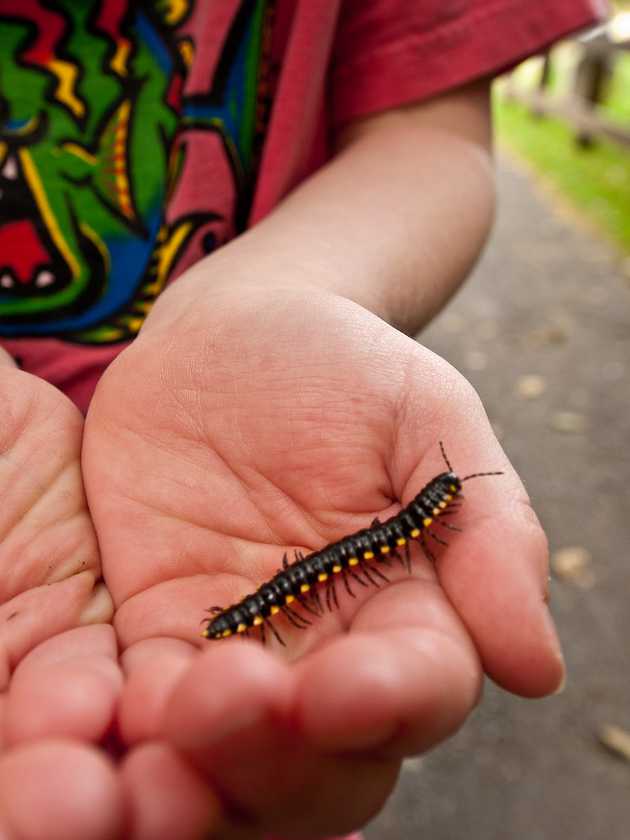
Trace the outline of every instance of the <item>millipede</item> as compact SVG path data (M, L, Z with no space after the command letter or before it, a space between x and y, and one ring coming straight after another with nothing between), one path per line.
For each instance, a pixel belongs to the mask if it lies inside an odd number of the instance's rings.
M254 592L228 608L216 606L209 609L211 615L201 635L207 639L218 640L241 634L248 635L251 628L260 628L264 642L267 627L281 645L285 643L271 619L282 613L295 628L304 629L312 624L312 620L296 610L296 605L312 617L322 616L324 609L321 590L323 584L325 606L330 611L339 604L335 585L340 578L350 597L357 598L352 586L353 581L364 587L386 584L390 580L377 565L391 566L393 557L411 574L410 542L418 541L429 560L436 561L425 540L427 534L443 545L448 545L429 528L436 522L453 532L460 529L440 519L457 509L462 498L462 485L470 479L504 474L500 471L473 473L460 479L452 469L442 442L439 447L448 470L432 478L406 507L402 508L399 513L383 522L375 518L371 525L307 555L296 551L294 562L289 562L285 552L280 570Z

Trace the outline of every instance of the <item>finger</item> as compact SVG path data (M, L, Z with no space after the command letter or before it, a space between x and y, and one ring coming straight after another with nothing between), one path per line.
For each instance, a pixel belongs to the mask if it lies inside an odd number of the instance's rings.
M257 645L228 641L196 659L173 693L163 728L170 742L190 758L219 793L233 824L256 829L274 830L286 836L319 835L350 830L365 822L381 808L396 779L400 763L389 759L322 757L307 744L295 721L291 706L293 678L289 669Z
M282 717L286 712L291 696L291 678L289 668L256 644L235 640L215 645L203 654L197 656L172 693L164 722L164 728L172 743L180 749L203 757L209 754L216 745L246 728L273 717Z
M0 513L0 685L6 685L12 668L34 646L56 634L81 624L110 621L113 605L105 588L96 583L100 577L100 558L83 491L80 462L83 418L71 401L48 383L9 365L0 365L0 386L2 417L0 424L0 490L3 500Z
M11 671L23 657L37 645L78 625L94 623L94 599L100 604L104 594L105 601L111 605L106 590L95 586L94 572L85 571L54 583L36 587L20 594L0 606L0 689L8 683ZM88 614L88 622L82 618L86 609Z
M291 700L292 677L289 668L258 645L237 640L218 644L195 658L187 672L173 691L164 720L164 732L170 743L187 755L213 780L220 781L220 791L231 803L238 803L245 818L263 807L269 788L279 781L269 772L271 764L275 769L278 756L286 751L286 743L293 745L287 715Z
M546 562L546 541L541 530L527 521L525 517L505 511L500 519L486 519L467 529L468 543L441 560L438 567L440 580L451 601L469 630L478 648L486 673L501 686L522 696L539 697L559 690L565 678L565 666L555 627L548 608L539 570Z
M23 659L13 675L5 706L5 737L8 744L50 736L65 736L95 743L101 740L112 724L122 682L121 673L116 661L117 649L113 629L110 625L91 625L66 632L41 644Z
M283 838L296 837L326 837L345 835L365 825L381 811L396 784L401 764L400 760L369 757L328 756L306 753L301 761L293 761L287 765L287 772L268 778L269 794L255 815L259 825Z
M6 730L5 721L7 697L6 693L1 693L0 696L0 754L5 748L6 743L5 728Z
M463 534L448 534L449 548L439 551L437 568L440 580L474 640L485 668L493 679L507 689L528 696L540 696L556 690L564 677L564 667L555 630L545 603L547 576L547 547L543 532L529 506L523 486L506 459L493 433L479 399L462 377L442 370L432 389L433 411L426 422L426 388L420 392L425 383L412 383L405 395L392 471L405 503L409 502L430 477L446 470L438 444L443 440L453 468L461 477L474 472L503 470L505 475L474 479L464 485L465 499L461 509L452 521L465 529ZM423 435L434 443L423 453L418 452L418 424L425 420ZM420 347L423 362L437 367Z
M124 760L121 769L121 778L130 812L129 840L171 840L176 837L180 840L198 840L202 837L215 837L221 822L221 809L217 798L189 763L169 746L162 743L147 743L133 749Z
M149 639L133 645L124 652L121 662L126 678L120 701L118 716L119 731L123 742L129 745L162 737L162 725L167 705L173 690L189 666L196 653L195 649L186 642L174 639Z
M123 837L123 805L121 791L112 766L104 757L95 750L68 740L50 740L32 744L20 745L0 757L0 825L6 828L6 836L22 840L112 840Z
M408 578L390 586L365 603L355 617L350 635L337 639L306 657L296 667L298 678L296 716L305 735L321 750L328 753L366 752L400 758L427 750L456 731L473 708L479 696L482 676L479 660L467 633L437 584L425 579Z

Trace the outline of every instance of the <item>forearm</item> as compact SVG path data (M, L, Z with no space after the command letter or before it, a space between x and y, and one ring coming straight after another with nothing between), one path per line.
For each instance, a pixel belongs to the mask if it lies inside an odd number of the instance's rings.
M0 346L0 366L15 366L15 361L6 350Z
M182 281L186 285L208 284L210 278L229 278L229 282L307 284L350 298L409 334L417 331L445 302L469 273L487 237L494 213L494 185L490 149L489 115L486 125L487 85L473 91L472 106L470 88L418 109L389 112L351 128L339 153L324 167L296 189L263 221L194 267Z

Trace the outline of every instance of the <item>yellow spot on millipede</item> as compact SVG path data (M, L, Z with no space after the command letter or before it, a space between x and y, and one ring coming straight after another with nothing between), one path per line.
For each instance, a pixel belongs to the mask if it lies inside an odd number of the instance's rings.
M355 566L359 564L359 560L355 557L351 557L348 561L348 565L351 566Z
M290 594L285 597L285 604L289 604L293 602L294 602L295 598L293 595Z
M243 623L240 623L237 627L237 633L242 633L246 631L247 629L247 625Z
M428 527L432 522L433 521L432 519L427 517L427 518L424 519L423 522L424 527Z
M341 572L342 571L342 567L339 565L334 565L332 568L333 573L337 574Z
M264 620L261 616L256 616L253 620L253 625L256 626L263 624Z
M366 551L363 556L365 560L369 560L374 558L374 553L371 551Z
M222 635L225 639L226 638L232 635L232 631L229 629L227 629L223 631Z
M391 548L387 545L384 545L380 547L380 551L382 554L386 554L389 553L390 549Z
M305 583L300 586L300 591L303 593L305 593L309 591L310 589L310 585Z
M450 485L450 488L449 488L451 492L456 493L457 491L457 489L455 485Z
M442 510L446 508L447 506L447 502L444 500L439 502L438 507Z
M417 538L420 534L420 530L416 528L410 532L410 537L415 538Z
M406 538L402 537L399 537L396 542L398 546L403 546L405 545L407 541Z
M452 501L452 495L448 494L446 494L444 498L447 503L451 501Z
M275 606L271 606L270 611L271 615L275 615L279 612L280 608L278 606L274 605Z
M327 580L328 578L328 574L324 573L320 573L318 576L318 581L323 582Z
M435 507L432 512L433 516L435 517L439 515L440 513L440 509L437 507Z

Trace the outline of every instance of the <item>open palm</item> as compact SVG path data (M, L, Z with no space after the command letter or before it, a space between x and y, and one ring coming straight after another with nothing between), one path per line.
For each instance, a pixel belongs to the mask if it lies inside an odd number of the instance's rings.
M40 379L22 371L0 349L0 697L0 835L8 837L79 840L113 837L123 824L120 788L111 765L95 748L112 724L122 679L116 661L116 642L110 625L112 604L100 580L100 561L96 539L87 508L80 471L80 455L83 421L78 411L64 395Z
M555 688L562 674L559 653L544 601L545 541L473 391L448 365L357 305L314 289L216 286L185 307L176 298L190 293L184 283L164 296L159 314L108 370L97 390L86 425L83 465L87 492L103 558L104 574L116 605L115 624L127 677L120 712L121 736L138 751L161 748L190 763L191 782L213 789L228 823L263 830L315 835L357 827L379 808L394 783L402 757L428 748L458 728L478 698L483 669L510 690L537 696ZM393 582L379 589L353 584L355 599L338 585L340 607L299 631L281 616L273 620L288 646L284 649L272 638L265 649L255 641L206 642L198 636L207 607L228 605L255 589L278 569L284 552L311 551L399 510L443 467L437 441L444 440L456 470L506 469L505 477L477 481L456 521L464 533L448 533L449 548L437 547L437 568L414 548L412 576L399 569L386 570Z

